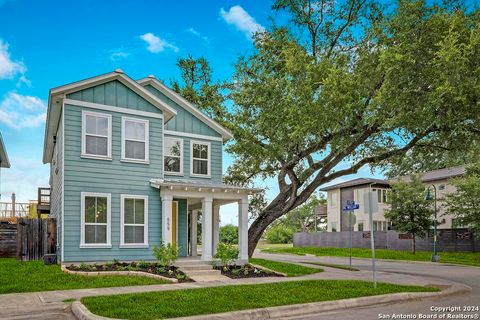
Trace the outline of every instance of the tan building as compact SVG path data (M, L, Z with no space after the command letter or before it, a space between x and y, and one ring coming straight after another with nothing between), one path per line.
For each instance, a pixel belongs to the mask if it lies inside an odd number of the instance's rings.
M328 224L327 229L328 232L347 231L349 230L348 214L342 210L349 200L353 200L359 205L359 209L355 211L355 223L353 226L353 231L370 231L369 218L364 201L364 197L370 188L376 194L373 216L373 227L374 231L384 231L390 229L390 223L384 216L385 210L388 209L387 198L387 192L393 182L400 179L406 181L410 180L410 176L404 176L390 180L375 179L369 178L359 178L326 187L320 190L327 193L327 220ZM455 167L431 171L421 174L421 178L426 187L430 187L433 195L434 190L433 185L436 189L438 202L437 201L439 229L451 229L453 217L450 215L444 215L445 211L445 207L441 199L448 193L454 192L455 188L448 180L462 175L466 172L463 166Z

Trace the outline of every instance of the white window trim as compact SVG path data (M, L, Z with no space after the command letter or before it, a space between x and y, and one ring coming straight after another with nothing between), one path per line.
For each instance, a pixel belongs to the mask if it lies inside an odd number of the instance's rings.
M81 235L80 248L111 248L111 193L100 193L82 192L81 195ZM107 230L106 239L107 243L103 244L90 244L85 243L85 197L107 197Z
M163 154L163 164L164 162L163 170L165 175L169 175L184 176L183 168L184 160L183 162L184 156L184 142L182 138L172 137L164 137ZM180 141L180 147L181 151L180 160L180 172L166 171L165 170L165 157L169 156L170 157L176 157L165 154L165 141L168 140Z
M190 143L190 176L193 177L207 178L211 178L211 143L209 142L200 141L196 140L191 140ZM193 152L193 145L196 144L200 144L207 145L208 147L208 159L198 159L201 160L207 160L207 173L206 175L202 174L197 174L193 173L193 159L194 161Z
M81 157L86 158L104 160L112 160L112 118L111 114L100 113L84 110L82 110L82 140L81 153ZM107 147L107 156L98 155L92 154L88 154L86 151L86 116L88 115L98 117L102 117L107 118L108 122L108 133L107 140L108 138ZM95 136L97 135L89 134L88 135ZM100 136L103 137L105 136Z
M120 231L120 248L149 248L148 235L148 196L141 195L137 195L121 194L121 206L120 204L121 209L120 224L121 224ZM124 223L124 206L125 199L143 199L144 201L144 243L124 243L124 228L126 224ZM138 224L127 224L127 225L140 225Z
M122 120L121 141L122 144L121 149L121 162L131 162L138 163L149 164L149 120L122 116ZM126 140L132 141L143 142L145 143L145 159L126 158L125 154L125 148L126 150L125 144ZM145 140L138 140L126 139L126 135L125 128L126 121L142 123L145 125Z

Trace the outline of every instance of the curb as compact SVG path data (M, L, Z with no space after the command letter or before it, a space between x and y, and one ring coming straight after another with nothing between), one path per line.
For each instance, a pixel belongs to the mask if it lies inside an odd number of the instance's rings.
M129 275L134 276L139 276L157 279L168 281L172 283L178 283L178 280L174 278L170 278L155 274L145 272L141 271L94 271L90 272L82 271L75 271L67 269L64 265L61 265L61 270L66 273L79 275L86 276L129 276Z
M437 292L403 293L388 294L382 295L362 297L338 300L289 305L245 310L222 313L173 318L177 320L207 320L212 319L216 320L237 319L245 320L260 319L273 319L283 317L287 317L310 316L318 314L320 312L336 310L385 304L442 297L462 293L470 292L472 288L466 285L454 284L444 290ZM79 320L111 320L114 318L101 317L92 313L79 301L75 301L72 305L72 311Z

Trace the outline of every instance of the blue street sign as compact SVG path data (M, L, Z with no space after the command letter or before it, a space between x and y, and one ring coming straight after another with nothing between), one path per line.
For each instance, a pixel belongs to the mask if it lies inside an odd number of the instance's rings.
M343 207L343 211L352 211L358 209L359 209L359 204L355 204L351 205L348 205Z

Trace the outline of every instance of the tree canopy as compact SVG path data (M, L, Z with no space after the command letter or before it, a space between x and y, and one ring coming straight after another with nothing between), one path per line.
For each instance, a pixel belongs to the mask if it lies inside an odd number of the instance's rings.
M365 165L395 172L406 172L419 167L427 168L433 154L441 156L440 165L456 159L461 150L468 149L478 141L480 124L479 99L480 53L479 10L465 7L460 1L444 1L440 4L417 0L400 0L392 7L386 8L377 0L310 1L306 0L276 0L272 9L292 18L286 25L274 21L274 26L254 36L254 52L239 59L228 92L228 99L233 106L221 110L222 123L234 133L235 141L227 145L227 151L233 155L234 163L228 170L228 181L249 185L260 179L274 178L279 191L258 213L249 230L249 254L253 251L264 230L275 220L304 203L322 185L340 177L355 173ZM195 87L186 82L186 88Z

